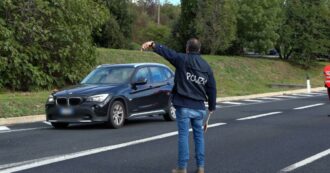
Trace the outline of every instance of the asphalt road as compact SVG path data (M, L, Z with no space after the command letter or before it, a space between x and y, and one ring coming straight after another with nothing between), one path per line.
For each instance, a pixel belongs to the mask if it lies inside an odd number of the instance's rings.
M210 127L206 134L206 173L275 173L282 172L305 173L330 173L330 116L330 103L324 91L318 93L272 97L220 103L217 110L210 120ZM114 130L108 128L102 124L73 125L67 129L61 130L53 129L50 125L43 122L0 127L0 172L56 173L106 173L168 173L176 166L177 150L177 143L176 122L164 122L160 117L132 119L123 128ZM193 143L191 143L191 158L189 164L189 173L195 170L193 151Z

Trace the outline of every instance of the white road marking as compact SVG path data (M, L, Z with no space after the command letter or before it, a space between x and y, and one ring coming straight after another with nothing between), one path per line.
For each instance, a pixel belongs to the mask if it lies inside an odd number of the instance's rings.
M312 94L292 94L292 95L300 97L310 97L315 95Z
M226 123L214 123L216 124L211 124L206 127L210 128L215 127L223 125L226 125Z
M294 110L298 110L305 109L313 107L320 106L324 105L324 103L319 103L317 104L309 105L300 107L294 108Z
M286 95L282 95L284 96L277 96L275 97L284 98L298 98L298 97Z
M51 126L51 123L47 121L43 121L43 123Z
M221 106L217 105L216 104L216 108L221 108ZM206 105L204 106L207 108L210 106Z
M233 102L227 101L225 102L219 102L225 104L239 105L244 104L239 102Z
M0 133L7 133L14 132L29 131L33 130L46 129L50 127L39 127L37 128L32 128L20 129L8 130L4 131L0 131Z
M251 102L259 102L257 103L265 102L262 100L255 100L247 99L249 100L244 100L242 101Z
M280 98L270 97L266 97L264 98L260 98L258 99L269 100L283 100Z
M0 131L7 131L11 129L5 126L0 126Z
M330 148L322 152L305 159L299 162L298 162L280 170L280 172L289 172L306 165L313 162L326 156L330 154Z
M327 91L323 92L318 92L318 94L323 95L327 95Z
M316 95L321 94L325 94L325 92L311 92L313 93L309 93L307 94Z
M261 114L247 117L243 118L236 119L240 121L243 120L247 120L254 119L267 116L278 114L281 114L283 112L271 112L269 113Z
M122 148L131 146L144 143L153 141L170 137L175 136L179 133L176 131L158 135L146 138L128 142L119 144L102 147L91 149L73 153L54 156L50 157L46 157L38 159L30 160L21 162L13 163L2 165L0 165L0 172L3 173L8 173L20 171L29 169L41 166L59 162L67 160L81 157L95 154ZM212 124L208 125L208 128L211 128L227 124L225 123L214 123L216 124ZM192 129L189 130L192 131Z

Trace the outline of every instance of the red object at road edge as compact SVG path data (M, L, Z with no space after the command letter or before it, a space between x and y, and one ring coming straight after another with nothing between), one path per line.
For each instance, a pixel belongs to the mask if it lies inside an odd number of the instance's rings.
M329 99L330 101L330 65L328 65L324 67L325 82L325 86L327 89Z

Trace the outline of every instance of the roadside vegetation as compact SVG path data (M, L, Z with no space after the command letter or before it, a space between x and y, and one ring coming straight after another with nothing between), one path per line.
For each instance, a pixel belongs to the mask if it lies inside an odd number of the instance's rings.
M152 62L168 63L155 54L146 52L142 53L138 51L140 44L148 40L153 40L165 44L178 51L184 51L186 42L189 38L196 37L202 41L202 53L208 55L203 57L210 63L215 72L218 88L218 96L229 96L250 94L282 90L267 87L271 83L304 84L307 73L311 78L313 86L322 86L322 68L324 64L316 61L320 58L329 62L330 32L330 5L329 0L269 0L265 1L245 0L181 0L179 4L172 4L169 0L159 5L156 0L141 0L137 1L125 0L34 0L24 1L0 0L0 117L18 116L43 113L43 103L52 89L59 88L78 83L82 78L98 64L107 63ZM279 59L259 59L243 57L250 52L263 56L270 52L275 52Z
M255 58L250 58L238 56L229 56L205 55L202 57L209 62L214 72L217 83L218 93L218 97L229 96L234 96L252 94L275 91L288 90L288 88L270 88L268 84L295 84L304 85L306 81L307 74L311 79L313 87L322 86L324 85L323 80L323 68L325 64L319 62L311 68L307 69L300 68L302 66L295 65L279 59ZM98 64L117 63L153 62L162 63L168 65L173 69L173 68L166 60L154 53L150 52L133 51L109 49L98 49Z
M262 93L275 91L288 90L288 88L271 88L267 85L272 83L295 84L305 85L307 73L311 77L312 87L323 86L323 78L322 69L324 64L320 63L309 70L304 70L300 67L278 59L249 58L236 56L228 56L206 55L204 57L210 64L215 73L215 77L217 82L218 94L219 97L230 96L235 96ZM0 92L0 118L30 115L44 114L44 104L51 90L47 91L33 92L8 92L4 91ZM154 62L166 64L173 68L166 60L152 52L145 52L102 48L97 50L97 64L127 63L146 62Z

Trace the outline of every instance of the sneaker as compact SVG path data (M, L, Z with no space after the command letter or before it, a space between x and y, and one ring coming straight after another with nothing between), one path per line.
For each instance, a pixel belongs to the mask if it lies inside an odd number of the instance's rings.
M196 171L196 173L204 173L204 168L198 168Z
M185 169L180 169L176 168L178 169L174 169L173 168L172 173L187 173L187 170Z

